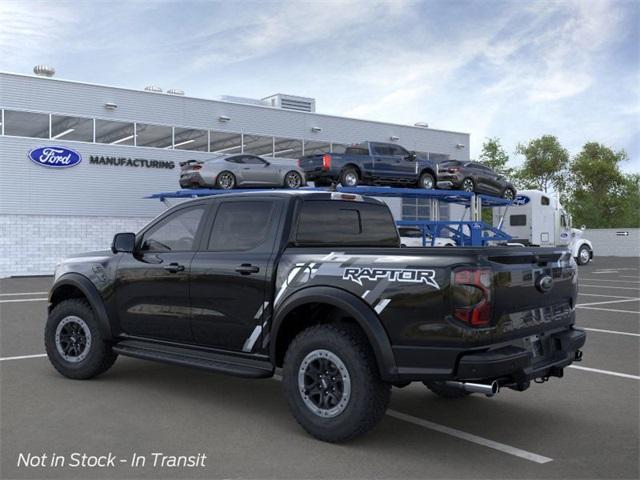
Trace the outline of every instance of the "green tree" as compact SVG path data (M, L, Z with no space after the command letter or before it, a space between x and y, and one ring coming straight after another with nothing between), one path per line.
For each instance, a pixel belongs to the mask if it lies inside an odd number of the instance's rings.
M569 152L563 148L556 137L551 135L544 135L539 138L531 140L526 144L521 144L517 146L516 152L524 156L525 160L523 165L517 172L515 176L519 187L539 189L548 192L552 188L559 192L563 191L565 187L566 172L569 161Z
M501 145L500 139L496 137L487 138L482 147L482 151L479 157L479 161L483 164L497 172L509 177L513 174L513 168L507 166L509 160L509 156Z
M621 172L619 163L628 159L626 153L622 150L615 152L608 147L596 142L587 142L571 162L568 179L569 189L565 202L574 219L576 225L584 224L592 228L640 227L640 215L639 211L640 199L640 176L636 174L625 175Z

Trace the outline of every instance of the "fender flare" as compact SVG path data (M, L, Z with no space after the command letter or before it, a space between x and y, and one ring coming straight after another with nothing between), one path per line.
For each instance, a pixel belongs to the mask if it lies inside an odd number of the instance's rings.
M573 244L572 249L572 256L576 258L578 254L580 249L583 245L585 245L589 248L592 258L593 256L593 247L590 241L586 239L580 239Z
M355 320L365 333L373 350L382 379L389 380L397 371L395 360L388 335L376 313L360 298L344 290L335 287L317 286L301 289L287 297L274 314L270 336L272 340L269 346L269 355L275 366L278 333L288 314L296 308L311 303L321 303L331 305L345 312Z
M111 327L103 300L95 285L85 276L78 273L66 273L57 280L51 288L49 295L49 312L51 309L51 300L57 289L63 286L72 286L78 288L83 294L89 303L96 316L99 328L104 338L109 340L113 339Z

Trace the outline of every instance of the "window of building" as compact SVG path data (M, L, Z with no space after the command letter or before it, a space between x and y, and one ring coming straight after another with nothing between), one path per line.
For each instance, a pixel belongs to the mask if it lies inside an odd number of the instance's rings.
M8 110L4 110L4 135L40 138L49 138L49 115L40 113L26 112Z
M331 144L326 142L317 142L305 140L304 143L304 155L311 155L329 153L331 150Z
M96 119L95 122L95 138L97 143L127 145L134 145L134 123L117 121Z
M245 135L243 136L244 140L244 153L262 156L273 156L273 137L262 136L258 135Z
M194 244L197 231L205 210L204 206L196 206L182 209L166 217L144 234L141 247L142 251L149 252L190 251L194 250Z
M157 125L137 123L136 126L136 145L140 146L160 148L171 148L173 143L173 132L172 127Z
M242 135L237 133L210 131L210 149L209 151L213 153L228 154L242 153Z
M511 215L510 218L510 226L525 226L527 222L527 216L524 214L520 214L516 215Z
M430 220L430 204L429 199L423 198L404 198L402 201L402 216L403 220Z
M51 139L57 139L88 142L93 142L93 119L60 115L52 115L51 120Z
M303 142L300 140L284 138L274 137L274 157L297 159L302 157L302 148Z
M432 161L436 162L437 163L451 159L450 158L450 156L446 154L434 153L429 152L428 154L428 158Z
M266 243L271 237L272 215L274 208L274 201L225 201L218 208L208 245L208 251L240 251L253 250Z
M192 129L176 127L174 130L174 149L185 150L208 152L208 132L205 130Z
M332 143L331 146L331 152L334 153L341 154L345 153L346 149L348 145L336 143Z

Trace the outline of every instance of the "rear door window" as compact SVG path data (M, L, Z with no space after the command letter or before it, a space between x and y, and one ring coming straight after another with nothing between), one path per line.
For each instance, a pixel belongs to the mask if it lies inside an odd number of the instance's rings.
M261 249L271 250L274 237L273 231L276 224L273 220L275 208L275 201L262 200L258 201L224 201L218 207L206 250L213 251L243 251Z
M297 245L315 246L328 245L363 246L384 246L395 247L399 246L399 241L393 218L386 205L334 200L308 200L303 202L298 219L298 227L295 240Z

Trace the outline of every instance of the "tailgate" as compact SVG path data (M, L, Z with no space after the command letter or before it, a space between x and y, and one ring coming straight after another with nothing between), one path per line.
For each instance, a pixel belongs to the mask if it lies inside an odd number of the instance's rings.
M326 154L314 154L316 155L311 155L303 157L299 160L299 167L303 169L305 172L320 171L323 165L323 156Z
M566 321L574 307L577 294L577 268L569 251L546 249L517 249L520 251L498 252L486 256L493 271L493 317L500 325L504 332L544 324L551 326Z

